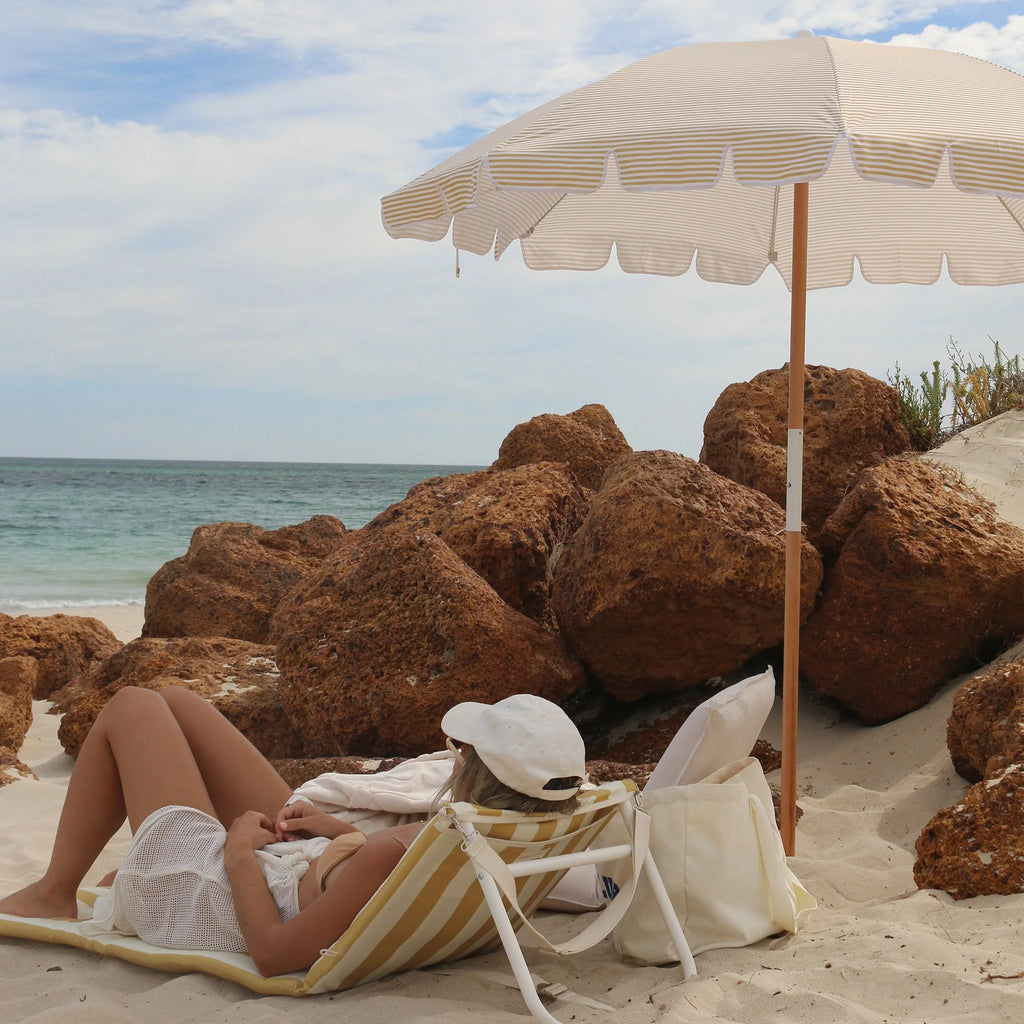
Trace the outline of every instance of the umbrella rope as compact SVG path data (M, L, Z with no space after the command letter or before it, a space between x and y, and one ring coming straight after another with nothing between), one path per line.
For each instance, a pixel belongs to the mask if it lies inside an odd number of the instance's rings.
M526 229L520 236L520 240L530 238L534 233L536 229L554 210L567 196L563 192L556 200L542 215L537 221Z

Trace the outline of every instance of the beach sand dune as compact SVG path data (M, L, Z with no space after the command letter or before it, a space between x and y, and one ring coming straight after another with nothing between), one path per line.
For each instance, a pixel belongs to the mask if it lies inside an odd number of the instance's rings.
M642 968L621 963L609 941L578 957L556 961L538 952L529 955L537 975L568 987L568 997L553 1002L552 1012L564 1021L636 1024L666 1020L739 1024L833 1024L838 1021L871 1024L989 1024L1024 1020L1024 894L955 901L944 893L916 889L912 874L915 839L935 812L957 801L968 785L954 773L945 744L945 725L959 680L954 680L926 706L894 722L869 729L808 694L801 695L798 800L802 810L792 867L820 904L802 932L735 950L708 951L697 958L699 977L684 984L676 968ZM395 977L351 992L301 999L257 997L236 986L204 976L165 975L61 947L0 939L0 1021L66 1024L73 1022L266 1022L292 1019L306 1023L378 1024L383 1020L475 1024L480 1020L510 1024L529 1019L502 954ZM41 777L0 788L0 881L7 890L39 874L45 863L71 763L56 743L56 720L41 702L21 756ZM1007 517L1024 525L1024 503L1016 480L1024 449L1024 412L957 438L939 455L1004 508ZM565 915L542 915L540 923L555 939L568 937L581 922ZM128 840L125 832L114 840L95 876L116 863ZM763 737L781 746L781 708L775 707ZM611 1011L571 1000L573 992L613 1007ZM119 637L142 625L140 608L135 623L118 622Z

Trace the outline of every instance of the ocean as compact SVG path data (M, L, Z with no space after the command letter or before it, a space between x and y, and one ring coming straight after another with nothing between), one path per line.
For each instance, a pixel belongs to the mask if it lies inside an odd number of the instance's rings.
M43 614L63 606L143 605L148 580L166 561L184 554L196 526L219 521L244 521L272 529L304 521L317 513L339 517L349 529L362 526L426 478L481 468L461 466L0 458L0 611L10 614Z

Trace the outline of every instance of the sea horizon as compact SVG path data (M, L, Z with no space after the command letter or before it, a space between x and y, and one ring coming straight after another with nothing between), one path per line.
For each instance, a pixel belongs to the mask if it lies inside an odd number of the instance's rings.
M351 529L360 528L425 479L483 468L448 464L288 462L284 461L96 458L0 456L0 548L4 553L0 574L0 611L12 615L65 608L144 605L147 581L163 564L186 553L193 532L197 526L226 521L248 522L270 530L306 521L315 514L333 515Z

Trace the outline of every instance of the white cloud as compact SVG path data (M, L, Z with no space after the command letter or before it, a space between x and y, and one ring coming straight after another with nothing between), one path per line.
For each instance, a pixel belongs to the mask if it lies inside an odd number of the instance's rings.
M32 40L28 61L61 67L65 50L96 62L130 111L135 83L125 57L177 54L185 77L193 54L215 65L218 51L273 57L267 79L206 88L171 80L156 112L119 120L75 114L74 80L49 94L32 76L36 107L13 102L24 89L17 60L0 70L0 93L10 108L0 112L0 348L7 373L52 373L95 380L105 374L249 388L257 396L284 390L335 401L340 423L360 395L419 408L407 425L411 435L443 422L444 442L431 458L485 463L513 422L543 411L568 411L589 400L606 402L635 446L675 446L696 456L703 417L724 386L785 361L789 297L773 277L745 290L704 284L692 274L677 280L630 278L613 269L593 275L531 273L510 253L501 264L464 256L462 281L454 282L452 248L389 240L379 224L379 199L446 154L425 151L423 141L465 126L483 131L654 50L696 39L765 38L823 26L855 36L898 28L901 20L940 18L947 3L645 2L523 0L515 4L410 0L364 4L319 0L195 0L191 3L12 0L0 7L0 38ZM807 359L883 373L897 361L913 371L941 355L949 332L978 347L990 332L1020 351L1019 290L975 292L946 285L927 290L872 288L860 284L811 298ZM966 50L1020 67L1022 18L1013 15L1001 28L982 23L956 32L931 26L916 42Z
M998 27L988 22L977 22L961 29L952 29L939 25L930 25L917 34L900 34L893 37L892 42L898 45L921 46L963 53L993 62L1024 73L1024 15L1010 15L1004 25Z

